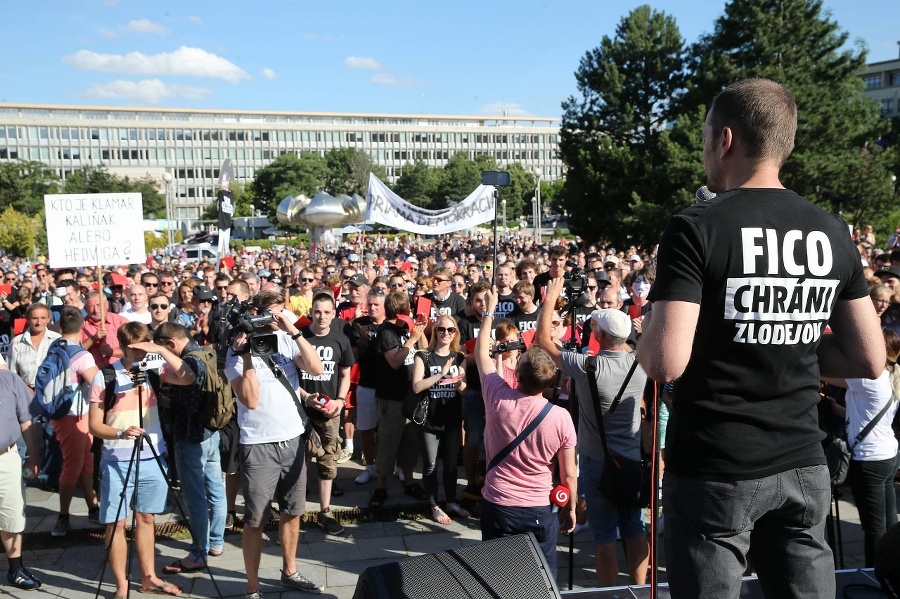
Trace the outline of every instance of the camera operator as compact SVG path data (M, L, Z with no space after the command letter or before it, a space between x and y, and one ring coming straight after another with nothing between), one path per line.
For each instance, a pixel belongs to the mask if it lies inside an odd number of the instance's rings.
M283 561L281 581L283 586L307 592L321 592L321 587L299 573L296 562L300 517L305 511L306 471L302 435L305 429L294 398L295 393L302 402L305 393L299 390L300 370L316 375L323 374L323 366L315 350L294 325L285 309L283 294L273 291L262 291L253 299L257 314L252 318L265 320L267 314L272 321L249 336L243 332L238 334L227 354L225 372L236 394L241 448L241 464L245 510L243 533L243 553L248 586L247 597L260 598L259 566L262 548L262 530L269 517L271 503L274 497L280 506L279 531ZM265 356L246 353L254 336L263 332L274 337L274 353ZM282 378L292 387L293 394L283 385Z
M578 351L560 350L552 339L551 312L544 310L538 320L536 343L546 351L569 379L575 382L580 414L579 425L579 449L580 469L591 527L594 536L597 579L600 587L616 586L619 561L616 554L617 533L624 539L631 583L645 584L649 554L648 540L643 526L641 508L618 506L599 492L600 479L608 457L604 454L590 385L587 381L586 356ZM592 333L600 345L596 375L601 409L607 411L636 358L626 342L631 332L631 321L625 313L615 309L605 309L592 312L589 320ZM647 376L638 366L627 386L619 407L613 414L603 413L604 427L611 452L633 460L641 460L641 401ZM562 277L551 279L545 300L550 306L559 296L566 281Z
M106 524L106 542L110 545L109 562L116 580L116 596L127 596L125 525L136 484L138 491L135 503L136 517L135 545L142 572L141 592L178 594L180 589L156 577L154 568L155 522L154 515L164 512L169 488L162 467L164 460L155 461L150 443L161 457L166 453L158 407L158 398L148 380L148 374L141 364L150 352L161 355L165 362L160 373L161 381L174 385L189 385L195 381L194 373L172 351L152 343L150 329L142 323L128 322L119 327L116 336L124 356L112 364L114 378L108 384L112 386L108 394L104 377L96 376L92 385L89 415L89 430L94 437L104 440L101 456L100 522ZM139 468L132 467L127 486L125 481L132 455L142 462ZM135 456L134 444L141 435L147 435L141 453ZM114 400L110 406L105 405L109 394ZM125 486L125 500L119 499Z
M556 572L556 546L560 523L550 504L550 495L553 488L554 458L558 463L560 477L568 488L570 497L577 497L577 487L575 459L576 434L569 412L553 405L537 427L510 453L486 473L481 520L482 539L487 540L532 531L539 542L553 577ZM490 333L497 296L488 290L485 299L487 307L476 342L475 357L485 404L485 442L486 458L489 462L516 438L542 411L547 403L542 394L554 386L557 377L556 368L550 355L540 347L532 347L520 357L516 369L519 387L513 390L497 373L490 352L492 343ZM575 501L570 501L563 509L563 532L571 533L575 525Z

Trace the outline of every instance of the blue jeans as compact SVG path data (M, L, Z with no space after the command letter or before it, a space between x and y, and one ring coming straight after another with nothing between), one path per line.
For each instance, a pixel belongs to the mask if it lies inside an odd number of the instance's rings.
M717 481L694 479L666 471L663 486L663 503L666 522L665 548L669 586L672 598L711 599L736 599L740 596L741 578L748 566L747 556L750 552L765 597L817 599L836 596L832 553L824 539L824 526L831 498L831 487L827 467L823 465L793 469L760 479L733 481Z
M585 497L587 508L587 516L596 545L613 544L617 541L617 530L623 539L646 537L641 508L634 506L620 506L609 500L600 492L600 483L606 460L596 460L582 454L579 458L580 476L578 490Z
M207 553L211 550L222 550L224 543L224 534L227 506L221 466L219 446L219 433L215 432L205 441L198 443L183 440L176 443L175 458L181 482L182 494L185 501L193 540L190 556L191 561L205 561Z

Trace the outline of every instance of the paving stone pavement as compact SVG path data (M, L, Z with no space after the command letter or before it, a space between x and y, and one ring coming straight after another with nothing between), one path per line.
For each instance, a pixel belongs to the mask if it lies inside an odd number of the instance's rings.
M411 557L479 543L481 538L478 519L457 519L448 526L439 525L429 519L349 523L341 537L330 536L314 524L304 524L297 553L297 567L304 575L326 587L320 597L347 599L352 597L359 574L368 567ZM68 599L94 598L105 555L105 548L97 542L74 546L67 543L55 548L29 549L28 534L52 531L58 511L58 495L30 486L27 492L28 527L24 545L25 564L41 578L44 584L40 591L20 591L6 584L5 577L0 576L0 595L16 598L58 597ZM211 559L209 572L164 577L184 589L183 597L218 597L212 578L223 596L243 598L246 590L240 533L226 533L225 554ZM282 591L280 583L281 554L276 530L265 532L260 572L265 597L287 599L309 596L295 591ZM840 502L846 568L862 567L862 536L857 513L848 489ZM587 529L575 535L572 555L573 589L596 587L592 533ZM345 490L344 496L332 500L333 511L366 506L375 482L357 486L353 480L361 470L360 464L349 462L339 466L338 484ZM159 540L156 547L156 570L161 574L163 566L186 554L188 542L181 540ZM568 589L569 537L561 536L558 543L559 563L557 580L561 591ZM83 501L77 497L72 501L71 530L99 527L88 522ZM402 494L402 484L392 477L388 484L389 497L385 507L415 502ZM107 569L99 596L105 598L114 596L112 577ZM310 511L319 509L317 487L314 483L306 507ZM180 521L178 513L170 512L157 517L158 524ZM140 575L135 563L132 590L133 596L137 597ZM665 567L660 536L660 581L665 581ZM619 573L626 572L624 556L619 547ZM627 584L626 576L620 574L620 584Z

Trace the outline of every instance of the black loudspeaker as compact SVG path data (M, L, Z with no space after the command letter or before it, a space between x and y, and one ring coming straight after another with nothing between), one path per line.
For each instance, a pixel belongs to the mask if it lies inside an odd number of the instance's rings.
M368 568L359 577L353 599L396 599L400 598L421 599L481 598L486 599L541 599L560 598L554 574L550 572L543 554L533 534L529 533L489 541L456 550L413 558Z

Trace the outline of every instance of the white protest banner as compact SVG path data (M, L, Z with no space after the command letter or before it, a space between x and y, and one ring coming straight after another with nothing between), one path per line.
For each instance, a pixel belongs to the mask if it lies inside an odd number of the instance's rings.
M103 194L53 194L44 196L49 256L49 264L53 268L88 266L106 266L143 263L146 259L143 231L142 197L140 193L107 193Z
M494 220L496 211L493 186L480 185L460 203L452 207L439 210L430 210L415 206L402 199L373 174L370 174L367 198L366 219L370 220L408 232L433 235L461 231Z

